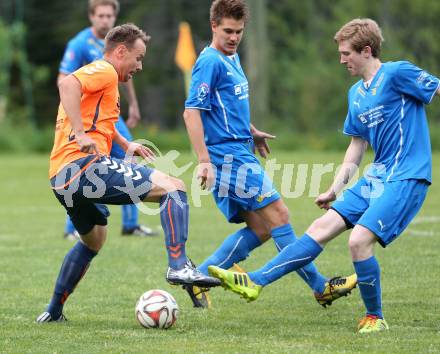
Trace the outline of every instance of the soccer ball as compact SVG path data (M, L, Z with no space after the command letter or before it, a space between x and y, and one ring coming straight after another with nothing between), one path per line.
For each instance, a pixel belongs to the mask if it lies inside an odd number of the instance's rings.
M146 292L141 296L136 304L135 311L135 315L140 325L146 328L155 328L166 329L172 326L175 322L177 318L179 310L178 306L173 296L164 290L154 289Z

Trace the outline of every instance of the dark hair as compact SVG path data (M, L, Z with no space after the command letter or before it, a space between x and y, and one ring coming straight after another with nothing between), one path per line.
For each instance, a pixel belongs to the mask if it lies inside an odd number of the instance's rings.
M138 38L140 39L147 45L151 37L147 35L144 31L140 29L135 25L130 23L114 27L114 28L109 31L105 38L105 47L104 52L109 52L116 48L118 45L123 44L129 49L133 48L134 44Z
M93 15L95 11L96 7L101 6L112 6L115 12L115 16L116 15L120 12L119 11L120 6L118 0L89 0L88 12Z
M247 6L244 0L215 0L212 4L210 10L210 21L215 23L218 25L220 24L223 18L232 18L236 20L244 20L245 24L249 18L249 11Z

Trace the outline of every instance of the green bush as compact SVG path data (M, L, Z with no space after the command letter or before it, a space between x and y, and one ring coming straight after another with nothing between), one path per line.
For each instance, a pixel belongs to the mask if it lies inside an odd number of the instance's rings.
M36 129L30 124L21 124L13 127L8 120L0 125L0 152L5 153L28 153L32 152L43 153L47 153L51 151L53 145L54 133L53 128Z

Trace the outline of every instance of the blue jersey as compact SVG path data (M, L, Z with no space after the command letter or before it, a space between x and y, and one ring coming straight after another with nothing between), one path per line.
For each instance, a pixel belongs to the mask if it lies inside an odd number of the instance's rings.
M103 57L104 41L95 37L91 29L92 28L86 28L80 32L68 42L62 61L60 65L59 72L66 74L69 74L75 71L81 67Z
M204 128L205 142L208 146L216 144L234 141L245 141L252 138L250 129L249 89L247 79L241 67L238 54L231 56L226 56L212 47L207 47L201 53L193 69L189 96L185 103L185 108L192 108L201 110L201 116Z
M348 112L344 126L344 133L353 136L358 136L367 141L372 147L375 153L374 166L369 170L369 175L385 181L394 181L410 179L421 179L431 182L431 150L428 126L424 105L430 103L440 84L439 79L406 61L383 63L373 79L369 87L365 88L362 80L353 85L348 94Z

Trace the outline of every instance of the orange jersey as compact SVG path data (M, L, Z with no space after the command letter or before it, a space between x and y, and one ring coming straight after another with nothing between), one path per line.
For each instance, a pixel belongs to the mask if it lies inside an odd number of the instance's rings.
M90 137L96 142L99 153L105 155L109 155L115 130L115 124L118 118L120 112L118 82L118 76L113 66L109 63L103 60L99 60L82 67L72 74L81 82L82 92L80 105L81 115L86 133ZM55 133L55 140L50 159L49 177L52 178L66 165L71 162L88 155L89 154L81 152L75 138L69 118L66 114L61 103L59 104Z

